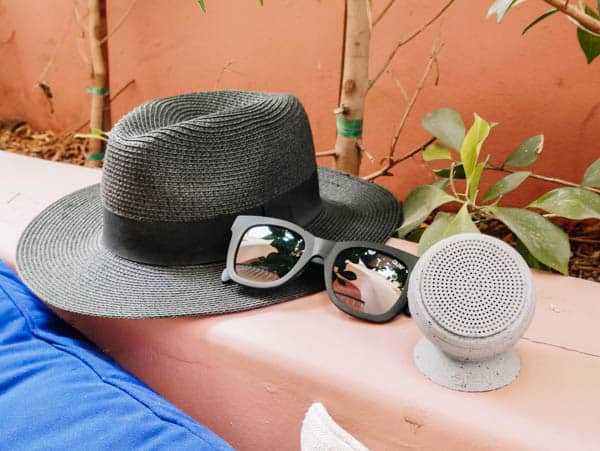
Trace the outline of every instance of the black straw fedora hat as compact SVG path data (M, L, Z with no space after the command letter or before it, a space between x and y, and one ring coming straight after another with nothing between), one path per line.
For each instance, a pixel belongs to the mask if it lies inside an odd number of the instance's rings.
M147 102L123 117L110 132L101 184L88 187L63 197L40 213L27 227L18 243L17 264L19 274L34 293L47 303L62 309L92 315L134 318L225 313L264 306L310 294L324 288L321 272L309 270L291 283L274 291L263 291L222 284L220 279L233 220L240 214L274 216L297 223L316 235L331 240L358 240L383 241L391 235L401 220L401 207L392 194L377 185L331 169L317 168L309 122L301 103L293 95L227 91L181 95Z

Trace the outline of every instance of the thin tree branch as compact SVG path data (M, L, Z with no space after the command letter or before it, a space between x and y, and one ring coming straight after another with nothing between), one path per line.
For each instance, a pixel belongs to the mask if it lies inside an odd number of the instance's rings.
M397 164L402 162L410 158L418 153L422 151L431 144L436 141L436 138L431 138L420 146L406 153L397 159L394 159L389 156L385 158L389 162L381 168L368 175L363 177L363 179L368 180L372 180L378 177L383 175L387 175L388 171Z
M439 52L443 46L442 44L433 48L426 66L420 81L406 107L403 115L397 127L392 140L390 148L389 157L393 157L399 137L405 125L409 115L413 108L420 93L424 87L425 83Z
M422 146L406 154L399 159L394 159L395 149L400 135L407 121L409 115L413 108L420 93L423 89L428 76L431 70L439 52L443 46L442 44L433 48L422 76L413 94L406 107L402 117L396 129L392 139L388 155L382 160L386 163L379 169L364 177L367 180L372 180L379 176L388 174L389 170L398 163L407 159L425 148ZM428 141L427 146L435 140L434 138Z
M108 40L122 25L123 24L133 8L137 1L138 0L132 0L128 8L121 18L119 20L113 29L109 32L108 32L106 36L100 40L100 44L103 44L108 41Z
M214 85L214 89L217 89L219 86L222 78L227 71L229 71L230 66L234 64L234 60L228 60L221 70L216 80Z
M333 148L332 150L317 152L315 154L316 157L337 156L337 152Z
M568 1L562 0L543 0L547 3L573 19L584 28L596 34L600 34L600 21L586 14L584 8L573 5Z
M382 66L373 79L369 82L369 89L373 86L385 71L391 63L398 50L428 28L431 25L453 4L455 0L449 0L430 20L414 31L409 35L398 42L384 64Z
M586 189L600 194L600 189L584 186L568 181L561 179L546 176L533 173L530 173L529 177L550 182L567 186L572 187L576 187ZM508 173L512 173L519 172L514 170L492 165L486 165L485 168L486 169Z
M388 4L387 4L379 14L373 21L372 24L373 29L376 25L383 17L388 11L391 7L394 4L395 0L389 0Z
M356 146L360 152L365 154L371 163L372 163L376 160L374 158L360 142L356 142Z
M36 86L41 82L44 82L47 74L50 68L54 63L56 59L58 53L61 47L62 47L71 28L71 22L73 21L73 17L68 17L68 20L65 21L66 24L64 28L64 32L56 44L53 49L52 54L42 71L38 76ZM14 30L9 38L13 36Z

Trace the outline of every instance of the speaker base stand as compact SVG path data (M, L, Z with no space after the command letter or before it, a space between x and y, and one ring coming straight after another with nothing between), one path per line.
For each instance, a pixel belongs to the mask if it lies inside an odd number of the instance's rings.
M516 350L512 348L488 360L472 361L460 361L452 359L423 336L414 348L413 357L417 368L426 376L435 383L454 390L470 392L480 392L494 390L508 385L518 376L520 369L520 359Z

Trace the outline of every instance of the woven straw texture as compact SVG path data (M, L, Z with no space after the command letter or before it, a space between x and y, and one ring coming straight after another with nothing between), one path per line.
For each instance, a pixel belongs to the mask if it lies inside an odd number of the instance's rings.
M223 285L219 279L225 263L166 267L141 264L116 256L104 248L101 241L103 209L139 221L197 221L240 212L263 203L307 181L316 168L311 132L307 117L299 100L288 94L267 94L224 91L184 95L148 102L123 117L111 130L102 183L65 196L40 213L24 231L17 248L17 266L21 276L30 289L44 301L58 308L91 315L134 318L213 314L244 310L273 304L316 292L324 288L322 269L314 264L301 277L275 290L254 290L231 284ZM318 168L322 210L306 228L315 235L332 240L362 240L382 242L392 234L401 219L401 207L391 193L376 185L334 170Z
M323 272L321 265L313 265L298 278L274 290L255 290L232 284L224 284L219 280L225 263L202 265L164 267L139 264L111 254L101 246L102 212L98 184L66 196L50 206L30 223L22 236L17 249L17 262L19 274L33 292L46 302L61 309L92 315L131 318L216 314L250 309L275 304L324 290ZM331 169L319 168L319 177L323 208L319 216L306 228L315 235L334 240L369 240L381 242L392 234L400 219L400 209L394 197L381 187Z
M102 184L105 207L114 213L132 219L154 221L194 221L235 213L264 204L268 200L299 185L313 174L316 168L310 125L300 101L292 95L227 91L216 91L204 93L195 93L155 100L141 105L123 117L111 131L104 168Z

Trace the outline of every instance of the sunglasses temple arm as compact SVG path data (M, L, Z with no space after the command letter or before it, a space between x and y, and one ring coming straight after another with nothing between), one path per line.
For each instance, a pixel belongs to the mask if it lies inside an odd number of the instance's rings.
M225 268L222 273L221 276L221 282L224 283L230 283L232 280L227 270L227 268Z

